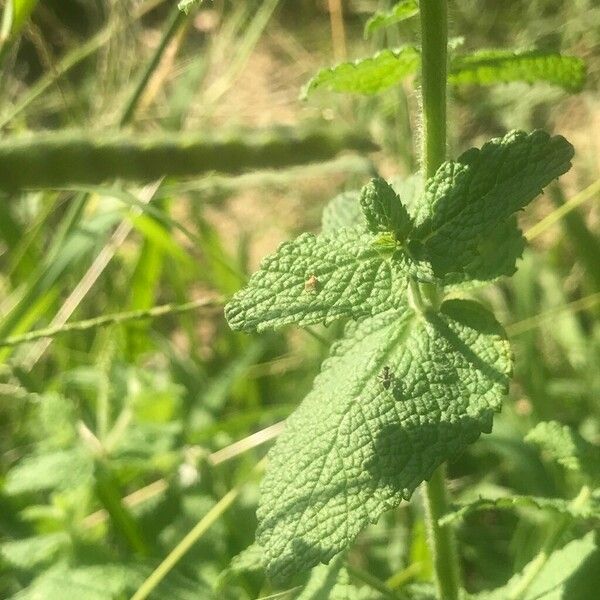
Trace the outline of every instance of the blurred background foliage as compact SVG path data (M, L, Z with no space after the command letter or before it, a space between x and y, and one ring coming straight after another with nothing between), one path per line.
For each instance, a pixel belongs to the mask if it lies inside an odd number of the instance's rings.
M40 3L5 0L0 55L0 122L3 138L29 131L78 129L90 134L121 130L134 136L142 133L231 131L242 140L248 131L284 125L281 144L295 127L344 126L367 134L380 149L367 155L345 152L327 162L227 176L215 173L137 183L108 181L104 186L27 190L0 198L0 598L115 600L130 597L165 557L177 556L182 539L199 523L192 546L170 565L150 597L255 599L275 592L262 573L232 559L253 542L261 460L285 418L305 394L340 327L305 332L285 331L251 337L230 332L222 316L223 299L239 288L261 257L298 231L319 229L322 206L337 193L359 187L376 171L388 177L410 174L418 167L419 124L415 118L418 101L413 80L370 99L319 94L301 103L298 91L319 67L418 39L418 22L412 19L363 39L364 22L384 1L265 0L213 1L182 15L165 0L50 0ZM550 47L581 56L588 64L588 82L583 92L572 96L551 86L519 84L453 90L450 103L451 156L511 128L542 128L565 135L576 147L575 168L522 218L525 231L564 205L575 210L536 233L515 277L479 292L508 328L516 352L516 376L510 396L493 430L450 467L455 498L463 501L491 491L571 498L580 486L579 476L558 468L522 439L538 421L553 419L572 425L589 441L600 443L600 186L600 7L596 0L539 0L523 1L467 0L450 3L451 30L461 48ZM473 592L500 585L535 555L545 530L544 517L527 510L516 514L486 511L467 517L458 530L467 586ZM362 534L349 557L357 577L366 572L396 588L430 579L430 563L418 501L392 512ZM365 598L381 596L363 580ZM46 327L48 337L27 336Z

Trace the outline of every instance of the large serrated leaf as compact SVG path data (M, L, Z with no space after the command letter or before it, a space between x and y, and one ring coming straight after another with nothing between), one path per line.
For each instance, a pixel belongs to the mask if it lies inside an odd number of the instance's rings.
M372 95L396 85L406 77L413 74L418 70L420 63L420 53L415 47L407 46L394 50L386 49L370 57L351 62L342 63L336 66L319 71L307 84L301 95L305 97L316 90L322 89L330 91Z
M391 9L375 13L366 23L364 33L366 38L378 30L401 22L414 16L419 12L419 8L417 0L402 0L394 5Z
M491 314L476 303L456 300L444 303L439 314L425 316L411 311L390 311L348 326L344 337L334 345L311 392L288 421L286 429L270 453L270 466L262 484L257 541L264 549L270 574L283 578L328 560L348 546L363 527L410 495L441 463L458 455L483 432L490 432L493 413L498 410L507 391L511 365L511 354L505 335Z
M586 79L586 68L583 60L574 56L565 56L556 52L541 50L518 51L502 50L482 50L469 55L453 57L448 78L450 83L457 85L471 84L482 85L520 81L531 83L543 81L559 86L571 92L581 91Z
M516 510L520 508L530 508L557 513L574 519L600 519L600 502L598 498L592 496L586 504L576 505L569 501L561 498L551 498L515 495L506 497L494 498L481 498L467 504L453 507L453 510L440 519L440 525L445 525L464 518L475 512L490 510Z
M443 163L434 176L428 180L419 210L418 221L412 237L420 243L418 250L422 258L429 260L438 276L451 272L461 272L485 253L479 248L488 241L491 233L514 213L525 206L542 192L542 188L567 171L574 153L573 148L562 136L552 137L540 130L529 134L514 130L502 138L493 139L480 149L472 148L456 160ZM487 278L498 275L490 271Z
M233 329L248 331L279 327L291 323L306 325L319 323L328 324L341 317L359 318L402 306L407 279L393 261L373 244L373 237L356 228L339 230L332 234L319 236L304 234L293 241L282 244L276 253L266 258L245 287L235 295L226 308L226 318Z

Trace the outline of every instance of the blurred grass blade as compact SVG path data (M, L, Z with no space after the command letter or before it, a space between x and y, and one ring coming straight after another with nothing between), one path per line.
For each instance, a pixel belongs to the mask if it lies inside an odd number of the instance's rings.
M187 21L189 12L180 10L179 6L173 6L169 18L158 46L153 53L145 68L144 68L134 89L131 96L126 104L124 111L119 122L119 126L123 127L131 122L143 94L152 76L159 64L167 48L177 33Z
M488 85L518 81L530 83L545 82L553 84L563 88L569 92L575 93L582 89L586 80L586 69L585 62L578 57L562 55L556 52L551 52L540 50L521 51L501 50L481 50L468 55L454 57L451 62L448 80L451 84L458 85L474 84L479 85Z
M169 256L185 267L193 270L196 265L195 261L189 253L189 249L184 249L180 243L172 237L172 231L166 226L164 222L154 218L148 214L141 214L139 215L129 215L133 227L143 236L146 243L150 243L158 249L164 254ZM159 210L166 212L166 205L161 202L157 201L155 209L160 206Z
M263 0L257 9L248 2L246 10L251 19L250 23L243 28L238 39L234 39L234 45L226 48L226 58L229 58L233 47L234 54L228 65L224 68L220 77L206 91L203 96L203 109L209 113L217 104L221 98L231 87L233 83L243 70L251 54L261 37L280 1L281 0Z
M544 322L551 321L565 313L581 311L590 309L600 303L600 292L585 297L570 303L520 321L506 327L507 334L512 337L517 336L536 328Z
M108 462L99 458L95 462L95 487L96 493L102 505L110 516L114 529L136 555L147 556L149 552L148 544L144 537L142 530L126 506L122 502L118 482Z
M44 227L48 227L48 220L59 203L59 194L45 195L45 201L36 216L33 224L27 229L22 230L17 243L13 246L8 244L11 249L4 275L15 283L24 281L36 270L36 266L41 259L40 242L39 238L44 231ZM8 204L0 203L2 206L0 218L9 223L12 219Z
M526 240L530 241L545 231L561 219L570 212L600 193L600 178L556 209L540 221L525 233Z
M23 28L37 4L39 0L5 0L4 10L0 32L0 63L2 62L12 40L21 33L22 28Z
M62 77L72 69L101 48L117 33L125 29L134 21L140 18L161 4L164 0L147 0L140 8L133 13L130 20L110 20L109 25L87 41L79 44L69 52L51 69L46 72L37 82L33 84L13 106L0 116L0 129L4 128Z
M249 436L222 449L212 453L208 458L209 463L215 466L238 456L279 436L285 426L285 421L280 421Z
M149 309L155 304L157 294L160 293L160 283L165 270L166 260L171 259L169 271L170 276L176 276L182 270L191 275L198 271L198 264L183 247L172 234L172 229L159 220L147 214L131 215L132 225L143 237L136 262L130 280L128 309L133 310ZM132 360L151 346L148 334L149 323L137 321L128 325L126 329L127 346ZM163 213L168 214L169 202L166 198L155 201L155 208Z
M565 199L562 189L558 186L553 186L550 191L550 198L556 207L561 213L562 219L561 224L569 244L581 263L585 267L586 276L584 284L591 292L600 291L600 239L587 222L586 214L572 208L573 202ZM600 180L598 180L598 190L600 194Z
M213 466L217 466L241 455L248 451L268 442L275 438L283 428L285 420L263 429L218 451L214 452L207 457L207 462ZM159 479L133 492L122 498L123 503L129 510L149 501L166 492L170 484L164 479ZM108 513L102 509L86 516L82 523L85 528L91 528L103 522L108 518ZM224 430L219 424L219 432ZM261 416L266 416L261 412Z
M92 228L88 222L88 232L94 231L94 236L82 236L78 230L88 199L81 194L72 199L68 209L57 228L51 244L46 250L43 262L30 275L23 285L13 293L14 300L5 311L0 323L0 339L12 333L21 333L48 310L47 302L52 298L58 296L57 284L62 274L79 261L85 258L95 242L95 236L105 233L103 227ZM6 353L0 351L0 360L6 357ZM107 222L102 225L107 228L111 224Z
M125 241L134 226L126 220L120 223L108 242L98 254L77 285L63 303L60 309L50 323L50 327L60 327L64 325L86 296L108 265L120 247ZM34 345L23 360L22 368L29 371L38 361L52 342L52 338L46 338L45 340L41 340ZM142 190L139 201L143 204L149 203L154 197L162 182L158 181Z
M13 5L13 12L11 34L18 34L23 27L38 3L38 0L7 0L5 10L8 10L8 5Z
M367 584L371 588L380 593L382 597L392 600L398 600L399 596L392 589L388 587L387 583L375 577L366 571L357 567L347 564L346 568L350 576Z
M80 192L89 193L97 193L101 195L112 197L120 200L131 207L137 207L143 213L151 216L166 228L171 228L179 231L191 242L194 247L202 248L202 251L231 274L237 283L236 291L240 284L245 283L246 279L245 275L233 267L230 261L209 245L204 244L203 237L198 235L185 226L178 220L172 218L166 213L149 204L141 203L134 195L127 191L116 187L110 188L106 188L98 186L80 186L75 188L69 188Z

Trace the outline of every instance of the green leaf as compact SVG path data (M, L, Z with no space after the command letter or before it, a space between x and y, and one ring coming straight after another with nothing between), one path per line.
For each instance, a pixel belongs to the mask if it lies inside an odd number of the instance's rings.
M396 85L406 77L415 73L420 65L420 53L415 47L406 46L395 50L386 49L370 57L351 62L342 63L334 67L321 70L308 82L302 93L302 98L319 89L324 89L329 91L372 95Z
M449 82L456 85L474 84L481 85L489 85L499 83L522 81L529 83L546 82L559 86L570 92L577 92L583 88L586 78L586 66L583 60L574 56L564 56L556 52L541 50L520 51L500 50L483 50L464 56L453 57L449 73Z
M421 172L417 172L406 177L396 177L391 180L391 185L401 199L403 203L406 207L412 220L417 220L419 210L421 206L421 198L423 194L423 178Z
M600 448L588 442L576 431L570 427L554 421L538 423L527 435L525 441L533 444L539 448L553 460L565 468L574 471L584 471L594 478L600 478Z
M131 597L151 572L147 565L138 561L137 563L122 564L108 563L72 567L62 563L56 564L35 578L29 587L12 596L12 600L121 600ZM211 600L221 597L214 595L203 580L197 576L193 579L173 570L156 588L152 598L171 598L175 600Z
M344 556L342 555L333 560L327 565L320 565L312 569L310 577L306 585L300 594L296 598L296 600L359 600L359 591L355 586L351 584L348 572L344 566Z
M426 260L419 260L415 256L397 255L397 261L404 261L404 270L419 282L434 283L452 290L463 290L488 283L504 275L512 275L516 270L516 261L522 256L526 243L515 217L511 218L493 229L486 238L479 241L477 248L479 253L460 273L449 273L440 277L435 274L430 263ZM410 232L411 225L410 221L418 218L420 208L422 189L422 179L418 173L406 179L393 181L392 188L397 194L391 204L392 208L396 207L401 198L408 211L403 210L403 218L406 225L404 229L399 227L395 238L401 242ZM377 221L371 226L374 234L377 230ZM381 231L388 230L390 226L380 226ZM365 186L363 192L370 186ZM351 211L349 205L346 210Z
M371 235L362 233L359 229L343 229L327 235L304 234L293 241L282 244L276 253L264 259L259 269L251 278L246 287L235 295L225 309L226 318L233 329L249 331L280 327L292 323L307 325L318 323L328 324L341 317L358 318L401 307L407 284L406 278L389 256L375 246Z
M30 569L41 563L46 562L54 558L59 551L68 545L70 539L68 534L64 532L57 532L59 533L46 534L23 539L3 542L0 546L0 554L2 558L16 567L22 569Z
M37 577L30 586L13 598L21 600L79 600L83 598L87 600L118 600L126 596L127 591L132 592L143 580L138 569L114 564L97 565L73 568L60 564L46 571Z
M570 501L560 498L549 498L517 495L497 498L480 498L473 502L453 507L453 510L440 519L440 525L446 525L466 517L475 512L487 510L513 510L521 508L531 508L545 511L549 511L568 516L574 519L600 519L600 500L592 495L589 502L582 506L576 506Z
M93 476L93 462L90 456L78 448L36 456L26 457L10 470L7 476L4 490L8 494L13 495L23 493L47 490L66 490L91 483Z
M495 230L542 192L542 188L569 169L574 152L572 146L561 136L551 137L543 131L535 131L530 134L514 130L502 138L493 139L480 149L473 148L465 153L456 161L449 161L442 164L435 175L427 181L418 211L416 227L412 235L412 251L420 258L429 260L438 277L450 272L464 272L476 261L485 262L490 236ZM492 265L486 273L479 272L478 277L485 275L488 280L500 275ZM506 266L502 260L502 266L505 271Z
M517 219L513 216L490 232L486 239L481 239L478 245L478 254L470 263L465 266L462 273L448 273L442 279L442 285L454 289L465 289L488 283L502 276L512 276L516 270L516 261L521 257L526 246L526 241L517 223Z
M328 202L323 211L322 218L322 234L328 234L343 228L361 226L366 233L366 227L365 218L360 205L360 192L356 191L349 191L338 195Z
M252 544L241 552L232 558L227 568L220 573L214 585L216 591L220 591L232 580L237 576L246 574L250 572L258 572L263 570L265 566L264 556L264 552L261 547L256 544Z
M364 32L365 38L371 35L376 31L382 28L388 27L395 24L415 16L419 12L419 8L417 0L402 0L394 5L390 10L375 13L366 23Z
M455 300L443 303L440 313L423 315L409 310L402 312L393 310L346 326L345 336L334 345L311 392L287 422L286 428L269 455L269 468L261 487L257 541L264 548L268 569L275 578L283 578L326 561L346 548L366 525L407 498L442 462L456 457L483 432L491 431L493 413L499 410L507 390L511 366L511 352L503 331L490 313L474 302Z
M578 571L597 549L594 539L594 533L591 532L583 538L573 541L553 553L533 581L522 594L518 596L520 600L585 600L580 596L574 597L570 592L571 582ZM506 586L491 592L485 592L474 597L478 600L504 600L514 597L512 593L520 584L527 571L527 566L524 571L511 579Z
M412 227L409 215L399 196L387 182L380 178L375 178L362 189L360 199L361 206L367 222L368 229L374 234L391 233L397 242L404 242Z

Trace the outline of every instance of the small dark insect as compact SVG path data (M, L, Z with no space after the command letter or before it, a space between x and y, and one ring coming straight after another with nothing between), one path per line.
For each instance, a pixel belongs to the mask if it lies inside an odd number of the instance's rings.
M381 373L379 374L378 378L381 382L385 390L389 389L393 382L394 376L389 366L384 366Z
M313 293L317 291L318 283L319 283L317 277L313 274L309 276L309 277L305 282L304 288L306 292L310 292Z

